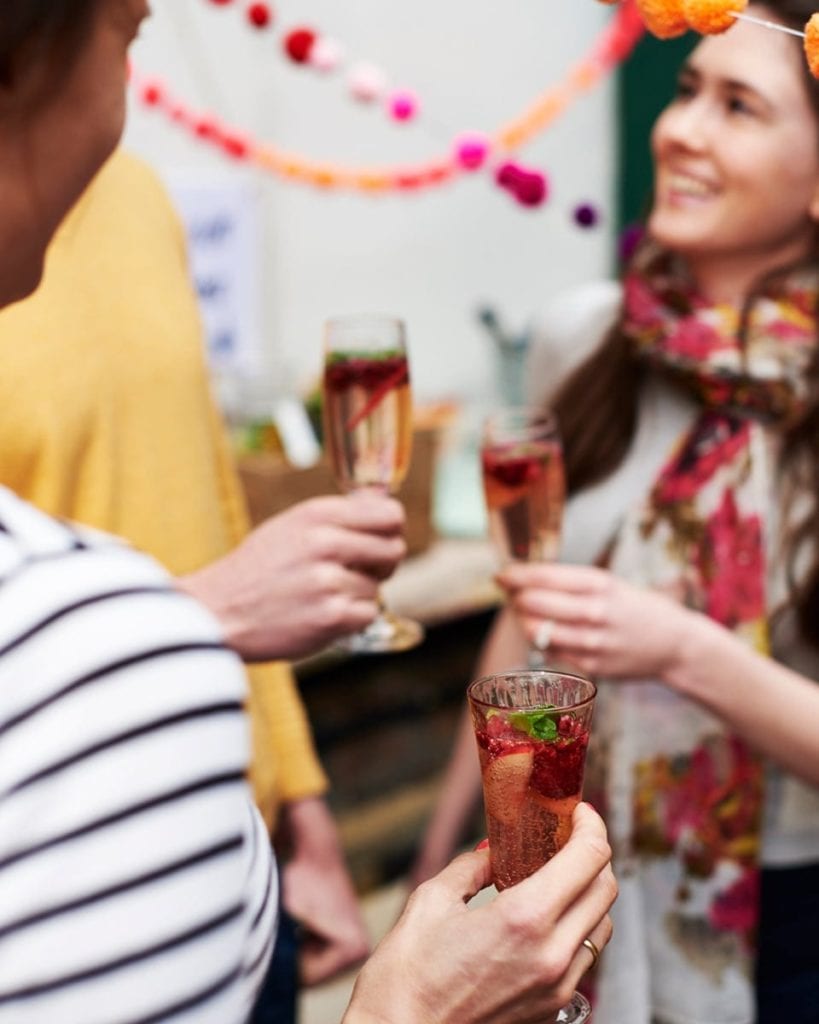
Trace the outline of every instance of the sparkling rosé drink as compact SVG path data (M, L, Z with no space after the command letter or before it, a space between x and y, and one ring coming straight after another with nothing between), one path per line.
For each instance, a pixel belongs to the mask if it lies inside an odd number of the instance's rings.
M345 492L363 486L381 486L390 491L397 490L406 475L410 457L412 433L408 362L405 353L387 350L382 352L334 351L327 356L324 373L325 429L329 456L339 485Z
M374 487L393 494L405 479L409 464L413 426L405 324L399 318L375 314L331 318L325 323L323 391L325 447L338 487L346 493ZM337 641L336 646L359 653L370 653L407 650L421 642L424 636L423 626L411 618L390 612L379 598L379 612L365 629Z
M562 847L570 835L572 814L581 797L586 752L596 687L589 680L565 673L537 670L488 676L473 682L467 690L480 760L493 880L498 889L508 888L534 872Z
M486 420L481 453L483 481L491 535L498 549L506 560L533 561L553 559L558 553L565 496L565 483L562 450L555 422L548 413L523 407L503 410Z

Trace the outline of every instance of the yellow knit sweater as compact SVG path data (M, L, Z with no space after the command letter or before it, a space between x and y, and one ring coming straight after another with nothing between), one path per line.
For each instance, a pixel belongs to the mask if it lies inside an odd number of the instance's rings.
M62 227L49 251L44 281L33 297L0 313L0 356L3 368L3 400L0 404L0 482L53 515L66 517L124 536L178 575L191 571L231 549L248 529L247 516L221 422L212 399L202 345L202 331L187 264L183 232L161 184L147 166L119 151L99 174ZM271 828L278 803L321 793L326 786L292 674L284 663L250 669L250 712L254 744L252 779L260 809Z

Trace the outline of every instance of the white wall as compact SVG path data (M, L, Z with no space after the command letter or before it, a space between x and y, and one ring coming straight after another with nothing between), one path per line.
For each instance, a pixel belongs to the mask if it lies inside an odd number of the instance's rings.
M611 237L606 229L583 232L570 222L573 205L588 199L613 214L610 192L613 153L610 85L586 95L519 155L525 162L544 167L552 177L553 199L534 211L519 208L483 174L413 195L366 196L316 190L249 171L259 190L263 241L264 337L269 373L290 387L303 388L319 370L321 325L327 315L368 310L396 312L408 321L416 394L424 400L453 395L492 400L492 346L473 314L481 301L495 304L511 326L520 328L548 296L563 287L607 272ZM133 53L141 72L159 75L192 105L206 107L276 145L320 159L356 163L420 162L447 151L449 137L466 128L493 132L522 111L581 58L612 10L590 0L425 0L399 4L385 0L277 0L275 29L255 34L241 19L242 0L224 8L202 0L154 0L154 13ZM416 89L425 111L415 123L397 127L377 109L358 106L347 95L341 74L322 78L309 69L294 67L281 54L282 30L304 22L343 41L350 57L377 61L395 83ZM132 104L125 142L163 172L244 173L155 114Z

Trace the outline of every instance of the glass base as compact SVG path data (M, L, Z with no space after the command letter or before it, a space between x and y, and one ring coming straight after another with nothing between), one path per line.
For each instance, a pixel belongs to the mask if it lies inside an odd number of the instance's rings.
M422 642L425 634L423 626L413 620L387 612L383 612L362 631L342 638L332 645L337 649L353 653L376 653L404 651L413 648Z
M575 992L570 1002L560 1010L554 1020L555 1024L581 1024L591 1019L591 1007L588 1001L580 993Z

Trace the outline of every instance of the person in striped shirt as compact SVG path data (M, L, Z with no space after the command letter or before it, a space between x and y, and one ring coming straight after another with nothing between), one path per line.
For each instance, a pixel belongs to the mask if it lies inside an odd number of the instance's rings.
M241 659L293 658L373 615L377 578L391 569L402 553L400 510L387 499L318 500L266 523L231 554L181 581L173 581L156 563L109 536L54 520L0 488L0 1023L139 1024L165 1020L225 1024L245 1021L268 958L276 917L276 869L246 782L249 749ZM418 891L399 923L364 967L345 1018L348 1024L376 1021L534 1021L561 1005L591 961L584 937L601 948L611 934L607 913L615 894L604 828L592 810L581 805L567 848L536 875L483 908L466 910L466 900L489 881L486 851L464 855ZM0 306L22 298L38 285L47 243L61 220L113 149L123 127L127 48L147 11L147 0L3 0L0 15Z

